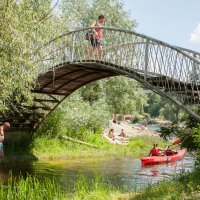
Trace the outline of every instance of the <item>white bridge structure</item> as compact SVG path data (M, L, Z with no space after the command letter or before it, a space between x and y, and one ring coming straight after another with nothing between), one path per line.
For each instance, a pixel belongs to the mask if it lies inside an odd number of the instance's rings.
M186 49L170 45L166 43L132 31L123 30L114 28L102 27L104 37L102 47L103 51L101 60L98 60L97 53L94 53L92 58L88 59L88 53L91 47L90 40L85 40L86 33L94 27L89 27L69 32L58 37L50 41L37 50L34 59L39 66L38 77L36 85L31 92L37 93L34 101L34 105L29 107L30 113L22 121L20 126L23 128L25 123L28 128L36 129L51 112L67 97L76 90L89 83L98 80L109 77L122 75L134 79L147 88L164 97L183 109L195 118L200 120L200 113L198 113L198 107L200 103L200 53Z

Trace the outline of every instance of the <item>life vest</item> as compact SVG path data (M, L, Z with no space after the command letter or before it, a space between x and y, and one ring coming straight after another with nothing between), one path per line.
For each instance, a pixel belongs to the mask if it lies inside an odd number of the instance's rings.
M174 154L172 150L171 149L167 149L166 151L166 155L169 156Z
M152 157L153 156L155 155L155 156L159 155L159 149L155 148L151 150Z

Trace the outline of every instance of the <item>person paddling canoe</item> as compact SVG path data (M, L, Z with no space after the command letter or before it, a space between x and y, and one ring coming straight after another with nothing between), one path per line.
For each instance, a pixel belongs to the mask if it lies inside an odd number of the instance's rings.
M161 151L165 151L163 149L159 148L158 149L158 145L159 144L155 143L154 142L153 147L150 151L149 156L160 156L161 155Z

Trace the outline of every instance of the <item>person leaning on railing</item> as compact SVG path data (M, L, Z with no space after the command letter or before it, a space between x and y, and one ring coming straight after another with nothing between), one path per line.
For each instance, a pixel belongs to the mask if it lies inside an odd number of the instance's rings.
M10 128L10 123L9 122L5 122L1 127L0 125L0 159L2 159L4 155L3 147L4 135L4 130L6 130Z
M103 60L102 59L102 47L103 35L102 28L101 28L104 22L105 18L103 15L100 15L98 18L98 20L94 22L91 26L96 28L92 28L93 34L91 38L90 37L91 45L89 52L88 59L89 60L92 58L94 50L97 48L98 58L99 61Z

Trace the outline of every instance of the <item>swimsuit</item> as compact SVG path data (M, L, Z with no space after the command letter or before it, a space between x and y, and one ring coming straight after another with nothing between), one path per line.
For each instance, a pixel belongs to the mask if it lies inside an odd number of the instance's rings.
M3 144L4 143L0 142L0 149L3 149Z

